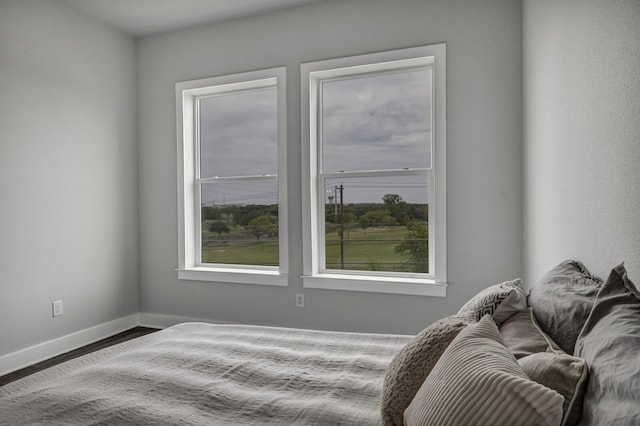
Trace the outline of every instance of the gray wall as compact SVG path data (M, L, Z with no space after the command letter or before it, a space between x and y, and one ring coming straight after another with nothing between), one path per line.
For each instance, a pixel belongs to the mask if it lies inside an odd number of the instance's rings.
M631 279L640 282L640 94L640 0L526 0L524 4L524 213L524 254L525 276L528 282L533 282L562 259L571 258L581 259L592 272L605 278L613 266L625 260Z
M640 78L640 3L636 0L524 0L523 11L519 1L497 0L410 1L362 0L336 1L138 40L136 83L136 52L133 40L54 2L42 0L0 0L0 351L1 355L137 312L139 287L141 312L286 326L388 332L416 332L429 322L456 310L466 299L487 285L522 275L529 284L564 258L579 258L596 274L605 275L615 263L626 259L631 278L640 281L640 227L636 218L640 205ZM300 62L441 42L448 43L448 220L449 295L446 299L302 289L300 181L300 100L298 71ZM289 288L178 281L174 269L177 265L176 174L174 82L282 65L289 66L288 131L291 275ZM51 319L51 300L65 300L65 316ZM305 309L294 308L294 293L305 291Z
M141 312L285 326L368 331L410 333L419 331L424 325L458 309L469 297L488 285L520 276L522 255L522 25L521 2L512 0L395 1L381 0L344 0L297 8L256 17L145 38L138 41L140 264ZM300 112L299 65L303 62L441 42L447 42L448 124L448 261L449 295L447 299L304 289L306 308L294 308L294 293L303 291L300 276L302 272L300 158ZM288 66L288 127L290 286L286 288L177 280L176 158L174 82L272 67Z
M46 0L0 0L0 355L8 353L134 313L138 311L137 164L135 90L135 44L133 40L82 16L65 6ZM51 301L64 299L65 315L52 319Z

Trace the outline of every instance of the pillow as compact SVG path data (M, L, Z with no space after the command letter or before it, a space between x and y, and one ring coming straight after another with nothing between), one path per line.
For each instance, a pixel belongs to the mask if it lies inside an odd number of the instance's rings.
M538 352L547 352L560 353L562 352L559 348L539 327L530 307L513 315L499 327L500 332L506 347L509 349L516 359L519 359Z
M588 374L588 368L585 360L565 354L539 327L531 307L515 314L500 327L500 332L506 347L510 350L530 379L556 391L564 396L563 413L563 426L576 425L581 416L583 392Z
M590 375L585 392L581 424L589 425L615 424L620 425L640 425L640 404L637 399L640 394L640 358L638 354L640 347L640 293L628 277L624 265L622 264L613 269L598 295L591 312L577 340L576 347L576 355L586 360L590 368Z
M531 288L528 297L528 305L532 307L541 329L568 354L573 354L576 339L590 313L596 296L602 285L602 281L590 274L583 264L574 260L566 260L547 273L542 279Z
M403 414L423 382L444 351L452 340L456 337L461 330L471 323L466 318L453 315L439 320L430 325L417 335L400 350L395 356L387 369L384 379L381 400L381 414L384 425L403 425Z
M527 376L532 380L556 391L564 397L562 426L571 426L578 425L582 412L584 390L588 375L588 367L584 360L564 353L540 352L520 358L518 362Z
M495 322L499 325L509 318L513 314L526 308L526 294L521 279L516 279L488 287L480 292L467 302L458 312L459 315L469 315L472 320L477 321L486 314L491 314Z
M404 418L407 425L533 425L559 425L562 417L563 397L556 392L528 379L514 357L504 345L496 324L490 315L486 315L478 323L470 325L459 334L445 351L421 387L405 412Z

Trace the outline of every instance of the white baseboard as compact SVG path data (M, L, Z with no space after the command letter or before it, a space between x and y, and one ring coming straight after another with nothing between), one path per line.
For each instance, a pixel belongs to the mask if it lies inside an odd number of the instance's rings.
M45 342L8 354L0 356L0 376L51 358L94 342L114 335L137 326L139 323L139 314L133 314L115 320L82 330Z
M138 324L141 326L157 328L166 328L180 323L189 322L195 322L218 323L218 324L225 323L231 323L227 321L220 321L212 319L207 319L191 317L169 315L150 313L146 313L140 312L138 315Z

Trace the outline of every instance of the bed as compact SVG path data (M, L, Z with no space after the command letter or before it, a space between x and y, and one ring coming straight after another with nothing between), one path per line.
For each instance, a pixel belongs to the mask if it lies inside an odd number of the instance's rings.
M410 340L412 336L334 332L241 325L185 323L72 360L0 388L0 424L125 424L148 425L173 424L198 425L265 425L269 424L332 425L380 425L380 394L386 369L396 353Z
M458 426L462 425L561 426L640 425L640 363L637 355L640 344L640 291L630 280L622 263L614 268L605 282L593 276L580 261L564 260L527 291L519 278L485 288L463 305L459 311L430 324L415 336L349 333L240 325L184 323L53 367L0 388L0 425L50 424L221 425L313 425Z

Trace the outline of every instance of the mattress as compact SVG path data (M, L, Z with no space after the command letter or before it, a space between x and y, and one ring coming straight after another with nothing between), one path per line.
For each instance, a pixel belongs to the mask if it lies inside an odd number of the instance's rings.
M380 425L380 396L385 370L393 357L412 336L335 332L227 324L185 323L84 356L17 381L0 388L0 425L40 424L233 425Z

